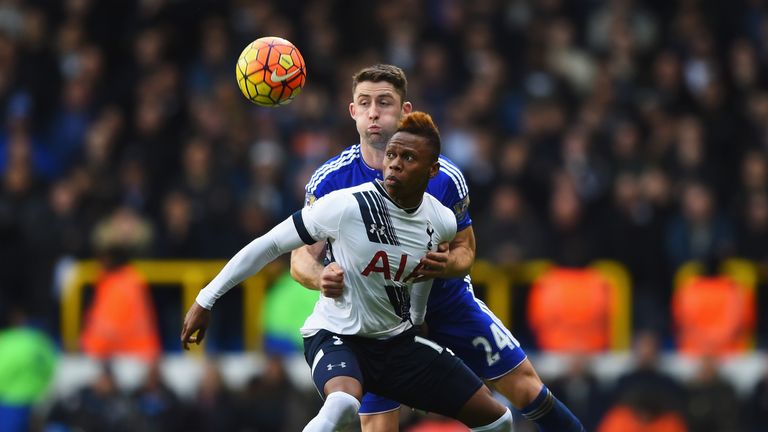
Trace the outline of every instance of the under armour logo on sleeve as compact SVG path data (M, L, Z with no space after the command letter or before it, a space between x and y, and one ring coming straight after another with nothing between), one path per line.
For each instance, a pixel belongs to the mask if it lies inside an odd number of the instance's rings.
M335 367L347 368L346 367L346 362L342 362L338 364L328 364L327 366L327 370L330 371Z

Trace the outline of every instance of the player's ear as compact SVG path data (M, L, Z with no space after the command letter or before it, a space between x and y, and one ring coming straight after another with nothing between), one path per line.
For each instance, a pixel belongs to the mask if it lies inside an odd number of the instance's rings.
M402 113L404 114L408 114L412 112L413 111L413 107L411 102L407 101L403 103L402 108Z
M350 102L349 107L350 116L354 119L355 119L355 106L354 102Z
M429 178L433 178L434 177L438 174L440 166L440 165L439 161L435 161L430 168L429 173Z

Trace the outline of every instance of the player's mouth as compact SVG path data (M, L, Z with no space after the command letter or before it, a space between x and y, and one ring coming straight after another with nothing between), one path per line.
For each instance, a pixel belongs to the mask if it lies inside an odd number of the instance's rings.
M381 133L382 128L380 126L374 125L372 125L367 128L368 133L375 134L373 133L377 134Z
M388 176L387 176L384 181L386 185L392 185L401 184L400 179L392 175Z

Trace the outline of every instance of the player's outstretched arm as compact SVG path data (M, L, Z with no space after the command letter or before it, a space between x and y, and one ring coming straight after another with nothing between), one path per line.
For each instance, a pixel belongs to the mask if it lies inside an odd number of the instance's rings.
M449 245L440 244L437 251L427 253L421 261L422 267L418 272L420 279L445 278L452 278L463 277L469 274L475 258L475 238L472 226L470 226L456 233L456 235Z
M200 291L195 301L186 314L180 338L185 349L188 349L188 343L194 343L199 344L204 337L207 326L210 319L210 310L216 301L231 288L257 272L279 256L304 244L304 240L297 230L296 216L287 219L262 236L252 241L231 258L224 267L208 285ZM193 336L196 331L198 336Z

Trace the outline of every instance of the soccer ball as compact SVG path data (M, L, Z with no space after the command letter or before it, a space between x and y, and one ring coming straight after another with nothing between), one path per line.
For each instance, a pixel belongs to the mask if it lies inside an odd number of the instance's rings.
M242 94L250 101L260 106L273 107L287 104L300 94L306 79L306 67L301 53L290 41L277 37L270 36L257 39L246 46L240 55L236 65L236 78Z

